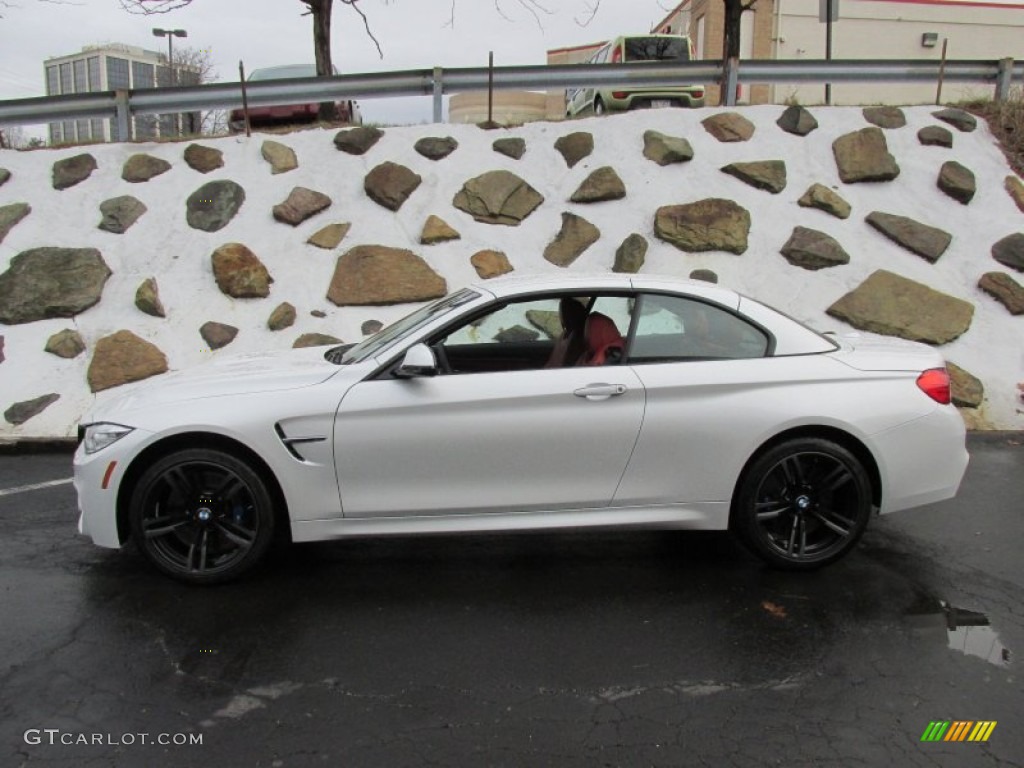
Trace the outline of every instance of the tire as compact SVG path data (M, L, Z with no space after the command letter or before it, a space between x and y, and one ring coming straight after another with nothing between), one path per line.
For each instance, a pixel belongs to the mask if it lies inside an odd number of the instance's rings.
M743 475L732 509L731 527L747 547L771 566L789 570L810 570L834 562L854 547L866 528L873 508L871 484L867 473L858 459L846 448L829 440L818 438L802 438L788 441L772 448L756 458Z
M180 581L196 585L220 583L235 579L261 561L274 537L275 519L272 496L266 484L248 463L230 453L209 449L184 449L162 457L144 472L133 490L130 505L131 534L143 556L161 572Z
M594 110L594 114L598 116L604 115L606 111L605 106L603 102L600 97L596 97L593 106Z

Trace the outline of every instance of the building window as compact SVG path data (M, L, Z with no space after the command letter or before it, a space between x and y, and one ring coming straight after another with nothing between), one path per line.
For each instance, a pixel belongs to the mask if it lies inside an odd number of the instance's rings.
M50 123L49 128L50 144L53 145L61 143L61 123Z
M130 87L129 78L129 62L125 59L107 56L107 75L108 87L113 90L122 89L127 89Z
M89 141L92 137L90 131L90 124L88 119L78 119L76 122L78 141Z
M91 135L94 140L102 141L104 139L103 118L93 118L90 120L91 128Z
M46 66L46 85L47 95L56 95L60 94L59 87L58 70L57 66Z
M60 78L60 93L65 94L73 93L73 86L71 62L59 64Z
M132 61L131 65L132 73L132 85L133 89L153 88L155 84L155 65Z
M178 135L177 120L177 114L161 114L159 117L159 128L161 137L172 137Z
M157 66L156 71L157 87L169 87L173 84L170 77L171 69L165 66Z
M75 126L74 121L63 121L63 136L62 138L64 143L75 143Z
M156 137L156 132L157 120L155 115L148 114L138 115L135 119L135 135L137 139L148 139Z
M87 93L86 67L84 58L73 61L73 70L75 93Z
M99 57L90 57L87 61L89 92L101 91L101 83L100 62Z

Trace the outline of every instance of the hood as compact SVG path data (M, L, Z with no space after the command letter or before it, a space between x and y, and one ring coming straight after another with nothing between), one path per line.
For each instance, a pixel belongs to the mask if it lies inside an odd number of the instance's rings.
M856 369L866 371L919 371L946 366L941 354L929 345L897 338L868 337L857 333L848 333L840 335L828 335L841 345L841 349L832 354L835 358Z
M117 394L110 400L95 408L88 421L102 420L117 412L203 398L209 398L294 389L315 385L337 374L343 368L324 359L325 347L312 348L240 355L220 358L149 380Z

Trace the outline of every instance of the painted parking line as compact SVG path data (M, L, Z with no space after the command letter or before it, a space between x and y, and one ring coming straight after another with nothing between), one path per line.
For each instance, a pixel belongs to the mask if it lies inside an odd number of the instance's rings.
M61 479L3 489L0 489L0 497L10 495L43 489L56 486L73 483L73 478Z

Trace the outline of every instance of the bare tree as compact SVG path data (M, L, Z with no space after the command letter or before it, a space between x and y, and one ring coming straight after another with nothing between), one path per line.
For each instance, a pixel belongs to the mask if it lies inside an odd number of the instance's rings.
M212 57L211 50L193 47L182 47L174 50L174 65L176 70L188 73L187 84L201 84L215 82L219 79L219 75L215 69ZM195 131L204 134L217 134L227 132L227 111L222 109L202 111L199 125L194 126Z

